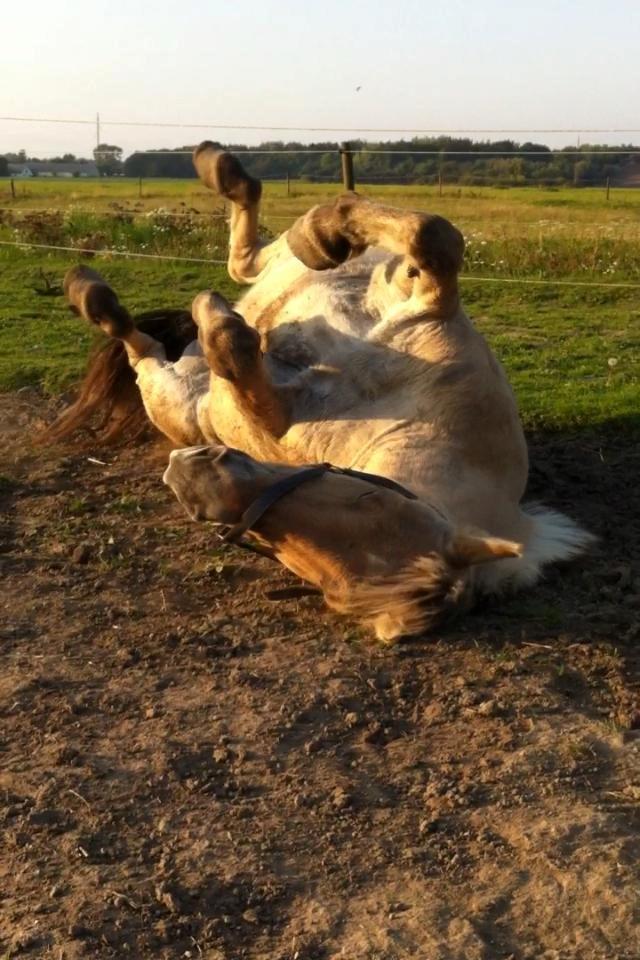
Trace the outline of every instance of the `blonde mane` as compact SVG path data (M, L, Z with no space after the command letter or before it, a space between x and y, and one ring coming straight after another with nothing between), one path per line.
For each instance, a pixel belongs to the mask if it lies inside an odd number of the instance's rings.
M417 636L433 630L467 608L471 600L472 586L472 570L463 571L454 569L442 557L433 554L417 558L396 575L351 583L347 594L325 590L325 597L329 606L336 611L362 620L372 628L380 641L391 642L402 636Z

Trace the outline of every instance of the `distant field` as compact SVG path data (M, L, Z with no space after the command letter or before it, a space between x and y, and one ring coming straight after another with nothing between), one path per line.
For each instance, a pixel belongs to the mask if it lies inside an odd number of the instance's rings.
M441 197L437 185L370 185L357 183L358 192L397 205L423 209L432 208L455 220L485 223L488 216L493 223L510 228L515 215L522 225L539 226L541 221L548 221L556 227L575 222L585 227L603 228L619 225L640 231L640 189L612 188L608 202L604 188L509 187L445 186ZM223 209L225 205L197 180L143 180L140 188L139 179L122 178L87 180L35 179L15 180L17 199L12 199L8 179L0 179L0 204L18 209L31 209L41 207L84 209L90 211L108 211L112 204L124 204L146 211L162 206L177 212L185 207L204 212ZM340 184L314 183L291 181L289 195L285 182L273 181L264 183L263 213L266 220L273 216L296 217L311 205L337 195L342 189Z
M390 203L444 214L463 230L467 243L466 278L463 289L466 305L506 365L526 422L536 426L567 427L616 420L637 425L640 417L640 289L592 288L481 283L469 278L482 277L640 283L640 190L612 190L609 202L603 189L445 187L441 198L436 186L358 186L359 191ZM0 247L0 389L7 390L27 384L41 384L46 391L56 391L79 377L92 335L65 311L61 297L39 295L43 270L50 281L59 281L67 267L82 256L81 248L224 260L227 234L224 220L199 216L204 213L224 214L224 205L195 181L143 181L141 197L138 180L103 180L89 181L17 181L17 198L12 200L7 181L0 181L0 239L76 247L78 254ZM93 259L134 311L161 305L186 306L198 290L211 286L233 297L238 291L222 267L198 263L126 259L106 254ZM277 234L308 207L338 194L340 186L291 182L289 196L284 183L265 183L262 221L266 233Z

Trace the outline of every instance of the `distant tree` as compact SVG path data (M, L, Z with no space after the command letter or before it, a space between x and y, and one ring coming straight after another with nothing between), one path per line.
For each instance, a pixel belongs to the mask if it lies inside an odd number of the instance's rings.
M123 166L122 160L123 152L121 147L100 142L93 152L94 159L100 175L105 176L112 176L122 172Z
M196 176L191 157L191 150L187 148L180 148L174 151L163 149L156 151L146 151L142 153L134 153L127 158L124 164L124 176L137 177L195 178Z
M594 181L597 176L597 165L589 159L578 160L574 165L574 185L584 185Z
M9 171L8 166L8 160L4 157L0 155L0 177L8 176Z

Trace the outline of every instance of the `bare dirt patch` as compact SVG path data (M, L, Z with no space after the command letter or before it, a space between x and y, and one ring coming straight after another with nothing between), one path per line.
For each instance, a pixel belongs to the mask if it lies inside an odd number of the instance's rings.
M2 461L0 468L0 821L0 945L2 957L49 958L103 957L303 960L424 958L430 960L630 960L640 954L640 714L639 710L640 516L637 493L640 457L636 446L617 437L533 438L532 494L566 510L603 537L599 549L581 565L552 573L531 593L487 605L444 635L385 649L311 599L271 603L264 593L294 581L265 560L217 546L209 528L189 522L160 480L167 450L159 444L121 451L34 451L24 439L43 409L36 397L1 397Z

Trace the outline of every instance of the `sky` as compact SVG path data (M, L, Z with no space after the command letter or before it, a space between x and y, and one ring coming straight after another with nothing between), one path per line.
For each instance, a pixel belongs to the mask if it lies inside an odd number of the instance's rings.
M132 150L195 143L204 138L253 144L265 139L349 139L345 128L385 128L413 135L425 130L522 129L511 137L562 146L579 142L640 143L640 133L586 133L587 129L640 128L640 2L621 0L609 5L595 0L539 0L523 3L494 0L403 0L399 2L327 0L314 4L300 0L187 0L164 4L130 0L56 0L31 0L11 6L11 15L4 18L0 65L0 117L86 119L86 125L0 121L0 153L25 148L28 154L45 157L67 152L88 156L96 143L95 115L100 112L102 140ZM171 122L229 125L228 129L165 128L117 126L109 121ZM234 129L232 125L293 127L273 132ZM534 130L577 128L581 133L545 134ZM394 133L359 134L370 139L392 139ZM329 132L313 133L308 127L327 127ZM503 135L486 133L477 139L499 138Z

